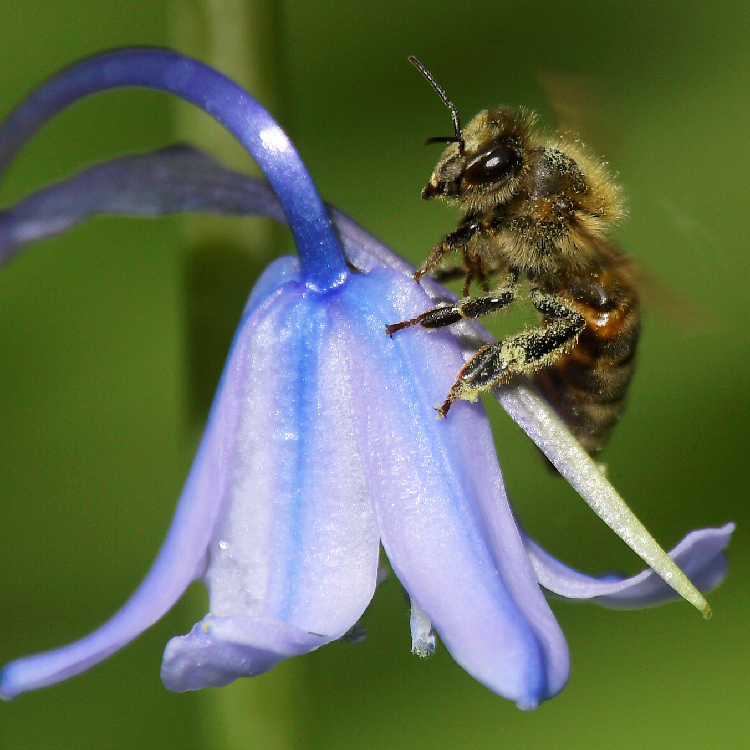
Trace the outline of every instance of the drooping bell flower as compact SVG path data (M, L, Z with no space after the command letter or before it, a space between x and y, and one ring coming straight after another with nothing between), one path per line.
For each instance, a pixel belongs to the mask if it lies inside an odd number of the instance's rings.
M171 690L192 690L262 673L289 656L302 654L346 635L357 623L375 592L380 543L411 600L413 651L425 655L435 649L435 630L458 663L489 688L529 709L560 691L568 678L568 647L539 585L563 597L593 599L608 606L645 606L681 594L707 613L707 603L676 565L662 552L545 404L523 381L498 391L498 398L584 498L654 568L630 579L598 579L570 570L550 557L519 529L507 500L489 426L481 404L455 403L447 420L436 420L433 406L442 400L469 351L487 334L469 322L458 333L417 331L394 340L383 334L387 323L413 316L451 295L432 281L414 284L408 264L335 210L328 213L288 138L250 95L205 65L166 50L136 49L106 53L75 65L44 84L0 128L0 169L6 165L39 126L79 97L125 85L169 91L207 110L246 146L266 175L270 186L229 170L191 148L177 147L104 163L35 194L0 214L0 260L6 260L29 242L57 233L98 212L155 215L186 210L233 215L262 213L290 223L299 258L284 257L271 264L258 281L243 312L200 446L165 542L147 577L127 604L97 631L68 646L10 663L1 673L0 693L4 699L72 677L111 655L164 615L193 580L203 580L209 591L210 613L186 635L171 639L163 656L162 679ZM726 574L724 550L733 526L690 533L672 554L700 589L712 589Z

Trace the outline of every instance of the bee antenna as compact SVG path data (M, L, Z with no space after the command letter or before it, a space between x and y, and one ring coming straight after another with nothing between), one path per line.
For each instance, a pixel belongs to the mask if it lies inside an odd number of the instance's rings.
M455 132L455 136L436 137L428 139L425 143L446 142L458 142L463 151L464 141L462 135L462 130L458 113L456 107L448 97L444 90L437 82L433 76L426 68L416 57L412 55L408 59L422 74L427 80L438 94L451 113Z

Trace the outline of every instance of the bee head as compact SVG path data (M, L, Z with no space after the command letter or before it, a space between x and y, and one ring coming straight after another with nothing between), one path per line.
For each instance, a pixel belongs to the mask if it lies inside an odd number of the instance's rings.
M421 193L424 199L440 197L462 204L474 210L480 210L503 203L516 193L519 187L524 166L529 131L534 121L533 114L521 109L517 110L506 107L499 107L480 112L461 132L461 139L446 148L439 161L428 184Z
M525 110L502 107L483 111L472 120L466 128L462 128L456 107L432 75L416 57L408 59L421 72L438 94L451 113L455 135L430 137L425 143L448 143L427 185L422 192L423 199L428 200L434 197L440 197L478 209L508 200L518 187L520 174L524 166L524 150L530 129L534 121L533 115Z

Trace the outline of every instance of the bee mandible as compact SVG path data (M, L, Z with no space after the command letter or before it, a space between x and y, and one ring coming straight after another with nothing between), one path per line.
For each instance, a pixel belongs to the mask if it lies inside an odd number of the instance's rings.
M456 108L429 71L413 56L409 59L425 77L451 112L455 135L427 139L427 143L448 143L421 197L426 200L438 197L460 208L464 215L456 230L444 236L413 276L417 283L425 274L435 274L448 254L460 255L463 297L454 304L443 304L408 320L386 326L388 335L413 325L434 329L497 312L519 300L525 287L542 324L480 349L461 369L437 416L444 418L457 398L473 401L481 394L520 375L529 375L577 439L592 454L600 451L622 413L633 370L640 329L639 298L632 267L625 255L605 238L608 231L624 214L620 192L603 164L589 154L579 142L563 134L546 135L536 130L536 115L523 108L500 106L482 111L462 128ZM482 294L471 295L472 284L480 287Z

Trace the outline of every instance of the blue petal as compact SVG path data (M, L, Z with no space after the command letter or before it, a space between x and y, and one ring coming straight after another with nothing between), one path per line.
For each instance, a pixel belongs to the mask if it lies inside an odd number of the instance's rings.
M564 637L541 593L507 501L488 423L480 404L456 403L446 420L438 421L433 406L442 401L463 361L459 348L450 334L415 330L391 340L383 334L385 324L430 307L430 299L418 286L397 272L382 269L350 280L340 297L342 350L350 353L350 378L357 383L362 397L352 404L355 431L384 546L395 572L411 596L432 623L455 660L482 683L528 709L561 690L568 676L569 658Z
M345 355L328 311L331 296L308 293L303 285L290 282L271 304L266 303L241 327L228 362L220 404L233 418L219 456L211 457L223 465L222 483L214 485L215 502L220 505L219 518L209 545L209 564L204 577L210 596L210 637L194 629L190 636L172 640L165 653L162 673L166 686L177 691L227 683L238 676L259 674L285 657L318 647L345 634L358 621L373 595L377 576L379 538L354 437L351 416L352 402L360 398L359 389L349 381ZM242 654L238 664L228 664L227 653Z
M532 540L524 535L525 544L541 585L548 590L561 597L580 600L588 599L610 608L638 608L659 604L679 597L677 593L652 570L647 569L636 575L628 578L610 575L599 577L588 576L564 565L542 549ZM720 528L699 530L689 533L669 554L699 590L709 591L718 586L725 577L728 564L723 552L729 542L735 527L732 522Z
M238 617L208 617L196 624L188 635L171 639L165 651L161 674L165 687L178 692L201 689L208 686L224 686L240 677L256 676L272 668L282 659L307 653L329 642L330 638L305 631L293 625L273 619Z

